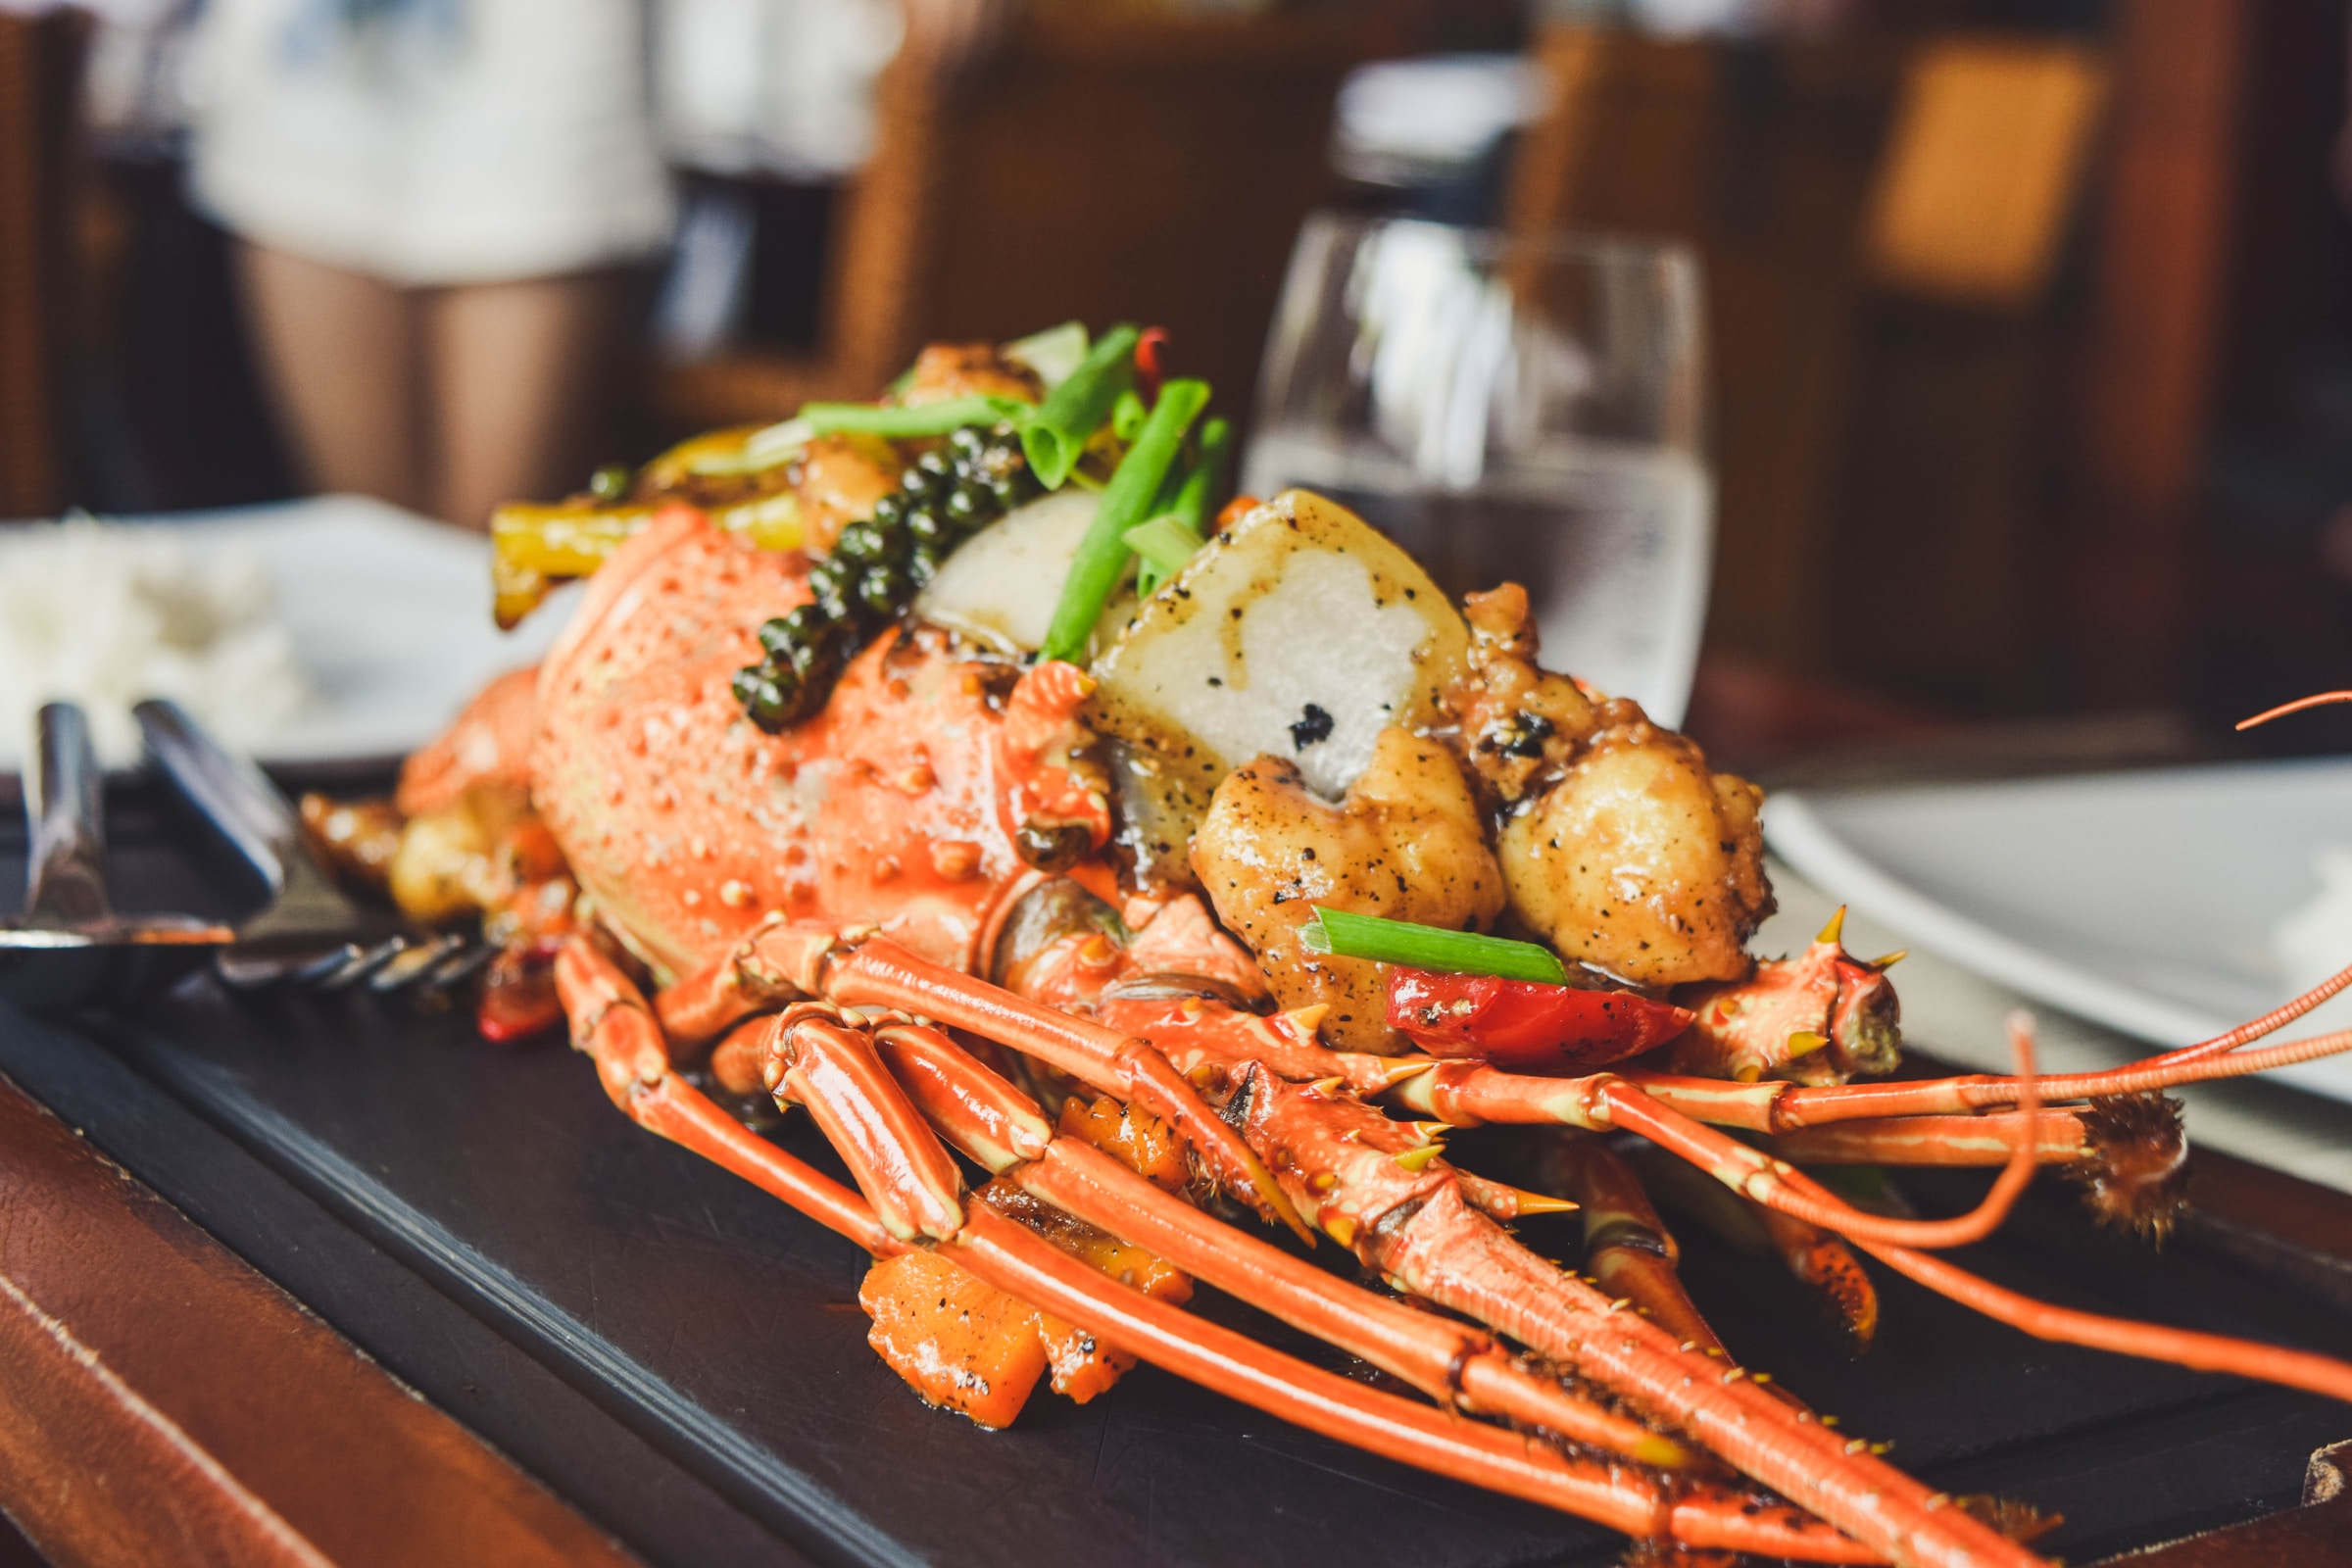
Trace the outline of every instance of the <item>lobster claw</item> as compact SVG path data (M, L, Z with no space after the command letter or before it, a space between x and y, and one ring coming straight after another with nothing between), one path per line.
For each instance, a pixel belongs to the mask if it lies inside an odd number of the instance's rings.
M1842 944L1842 906L1812 945L1793 957L1762 962L1746 981L1687 987L1677 993L1677 1001L1694 1013L1692 1024L1672 1046L1671 1071L1750 1083L1768 1077L1814 1085L1842 1083L1857 1075L1884 1075L1899 1063L1899 1004L1885 971L1904 956L1899 951L1873 961L1855 956Z

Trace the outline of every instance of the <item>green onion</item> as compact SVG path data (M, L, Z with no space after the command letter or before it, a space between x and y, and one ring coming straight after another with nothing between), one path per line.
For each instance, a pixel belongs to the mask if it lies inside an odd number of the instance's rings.
M1082 321L1070 320L1003 345L1001 351L1004 357L1026 366L1038 374L1049 392L1068 378L1083 363L1089 351L1089 334Z
M868 433L892 439L910 439L944 435L963 426L989 424L1029 416L1030 407L1003 397L973 396L909 407L840 403L813 403L804 406L797 417L814 433L845 431Z
M1082 653L1124 569L1129 553L1126 535L1143 521L1177 455L1185 434L1210 396L1206 383L1194 378L1167 381L1144 425L1104 490L1099 510L1077 551L1039 657L1064 661Z
M1132 442L1148 416L1148 412L1141 398L1131 388L1121 392L1113 404L1110 416L1110 424L1113 435L1121 442Z
M1198 446L1198 457L1175 499L1172 510L1176 516L1198 535L1205 536L1210 501L1222 477L1222 471L1230 449L1232 432L1230 424L1223 417L1212 417L1203 423Z
M1363 915L1316 906L1315 918L1298 927L1299 946L1312 953L1399 964L1439 972L1488 975L1539 983L1567 984L1569 976L1557 955L1542 945Z
M1130 547L1140 559L1138 593L1149 598L1203 546L1209 500L1217 484L1230 444L1231 427L1223 417L1211 417L1202 425L1196 461L1179 485L1164 485L1156 516L1126 536Z
M1181 569L1204 544L1203 538L1172 512L1163 513L1124 534L1124 543L1140 560L1138 594L1148 598Z
M1078 368L1049 394L1044 403L1027 412L1021 427L1022 443L1032 472L1048 491L1060 488L1087 443L1103 421L1119 393L1131 385L1134 373L1133 355L1140 334L1133 325L1119 325L1096 342Z

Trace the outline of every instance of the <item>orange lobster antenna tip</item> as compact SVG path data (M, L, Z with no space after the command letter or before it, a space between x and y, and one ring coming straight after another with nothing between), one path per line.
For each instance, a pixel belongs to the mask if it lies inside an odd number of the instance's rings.
M1883 972L1890 968L1908 956L1908 949L1898 949L1872 960L1866 960L1869 966Z
M1537 1214L1578 1211L1581 1205L1574 1201L1523 1189L1517 1189L1517 1208L1520 1217Z
M1301 1044L1313 1044L1318 1041L1320 1023L1331 1009L1329 1004L1318 1004L1284 1011L1277 1016L1293 1033Z
M2311 695L2271 709L2238 722L2233 728L2241 732L2288 714L2326 705L2352 702L2352 691L2334 691Z
M1838 945L1841 941L1843 924L1847 910L1845 906L1840 906L1821 931L1816 940L1818 944Z
M1418 1173L1444 1152L1443 1145L1433 1142L1396 1155L1395 1162L1409 1172Z

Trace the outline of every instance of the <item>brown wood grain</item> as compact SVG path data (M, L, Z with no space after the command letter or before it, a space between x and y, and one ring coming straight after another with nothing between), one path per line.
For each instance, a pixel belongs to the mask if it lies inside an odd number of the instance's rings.
M1380 36L1346 17L1032 13L999 32L973 28L948 0L911 6L906 42L879 84L875 151L846 194L826 267L817 354L737 353L658 371L657 414L681 427L783 417L809 397L872 398L926 340L1005 339L1075 318L1100 327L1124 319L1167 327L1173 365L1212 381L1221 407L1245 417L1289 249L1303 217L1331 187L1326 159L1332 102L1344 72Z
M399 1564L472 1562L614 1568L634 1560L558 1498L388 1375L295 1301L86 1145L6 1079L0 1077L0 1504L39 1550L62 1567L164 1562Z
M1713 454L1718 485L1717 559L1707 623L1709 646L1785 671L1820 674L1833 652L1832 535L1864 283L1859 237L1885 122L1899 79L1900 53L1882 41L1789 44L1741 53L1710 41L1661 40L1615 29L1560 25L1541 37L1535 53L1553 82L1552 110L1525 134L1509 196L1508 226L1522 236L1572 229L1674 237L1697 247L1705 260Z
M2302 1507L2231 1528L2109 1560L2112 1568L2352 1568L2352 1486L2347 1486L2346 1471L2352 1468L2352 1443L2322 1450L2312 1457Z
M63 262L67 153L88 19L76 10L0 12L0 518L40 515L55 508L62 481L56 347L66 274Z

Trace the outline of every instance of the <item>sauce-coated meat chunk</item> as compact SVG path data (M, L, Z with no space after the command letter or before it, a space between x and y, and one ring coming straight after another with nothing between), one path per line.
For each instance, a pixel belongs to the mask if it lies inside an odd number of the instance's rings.
M1220 785L1191 850L1192 865L1223 923L1256 951L1275 995L1287 1009L1328 1004L1322 1037L1338 1049L1389 1053L1404 1049L1404 1039L1386 1024L1386 964L1304 953L1295 935L1319 904L1366 914L1454 928L1487 929L1503 907L1502 882L1471 789L1447 747L1393 726L1379 734L1371 761L1337 807L1313 794L1291 762L1267 756L1232 772Z
M1500 858L1512 911L1565 955L1645 985L1739 979L1749 971L1744 942L1773 906L1762 863L1759 789L1735 775L1712 773L1695 745L1640 717L1599 734L1574 764L1525 811L1506 822L1500 837Z

